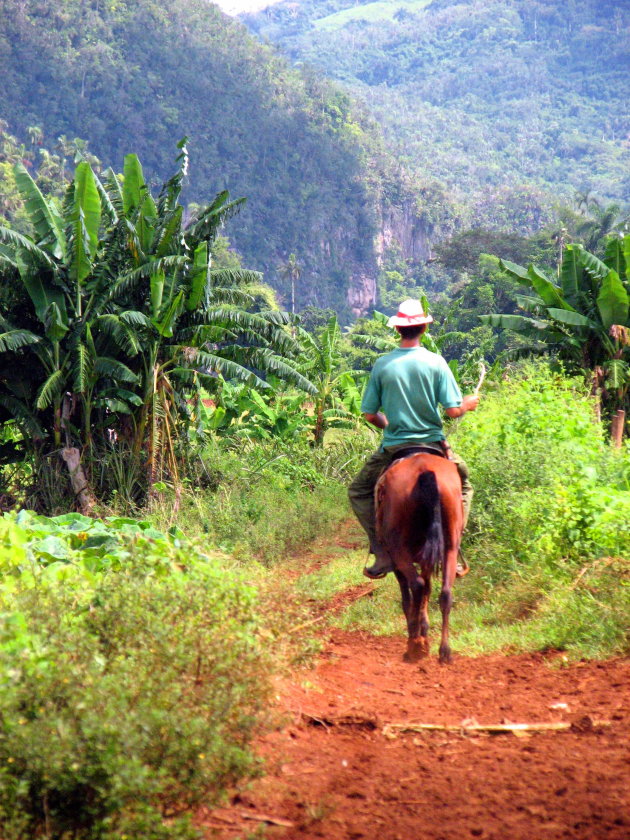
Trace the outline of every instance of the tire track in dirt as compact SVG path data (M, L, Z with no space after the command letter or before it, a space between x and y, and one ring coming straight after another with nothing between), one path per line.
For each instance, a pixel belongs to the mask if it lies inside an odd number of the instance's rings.
M326 648L314 669L292 673L277 684L277 710L284 724L258 741L257 750L266 762L266 775L232 797L229 807L199 812L197 821L209 839L227 840L253 833L258 825L264 825L264 837L288 840L410 840L424 836L444 840L481 837L487 840L626 840L630 835L630 661L622 659L567 664L560 654L468 657L457 656L451 666L440 666L435 655L416 666L400 661L405 644L401 614L401 633L395 638L335 630L329 633ZM476 735L451 732L408 733L390 739L382 733L385 723L418 722L457 724L472 717L480 723L572 721L578 725L570 731L524 735ZM587 720L610 720L608 728L590 728ZM332 607L343 606L343 595L333 599Z

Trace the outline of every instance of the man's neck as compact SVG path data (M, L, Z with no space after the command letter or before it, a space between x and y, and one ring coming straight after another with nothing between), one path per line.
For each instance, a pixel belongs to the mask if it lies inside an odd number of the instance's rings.
M419 347L420 345L420 339L421 338L417 337L412 339L407 339L401 338L399 348L403 349Z

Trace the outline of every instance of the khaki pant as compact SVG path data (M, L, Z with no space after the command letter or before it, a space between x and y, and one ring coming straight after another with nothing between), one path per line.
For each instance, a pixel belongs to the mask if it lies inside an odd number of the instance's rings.
M350 503L357 518L368 535L371 549L376 546L375 509L374 488L381 474L395 459L397 452L412 447L414 443L404 443L375 452L368 460L363 468L349 486L348 492ZM460 457L453 453L453 461L456 465L462 481L462 497L465 528L468 518L474 489L470 483L467 465ZM438 443L419 444L427 448L435 448L438 453L443 453Z

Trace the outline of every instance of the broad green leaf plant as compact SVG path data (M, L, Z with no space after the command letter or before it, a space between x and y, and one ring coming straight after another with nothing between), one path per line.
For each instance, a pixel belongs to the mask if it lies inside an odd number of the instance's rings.
M274 310L252 313L248 284L260 284L260 274L245 270L213 270L210 248L223 223L238 211L244 200L230 202L227 191L220 192L188 228L184 224L184 209L179 199L189 163L185 140L179 144L178 170L163 186L156 200L148 189L138 157L126 156L122 181L110 168L100 180L86 160L79 161L61 207L43 195L22 163L16 164L16 180L25 202L34 233L32 238L0 226L0 270L3 281L21 287L21 305L0 313L0 423L16 423L31 453L46 456L62 447L77 446L83 454L123 440L137 457L145 458L149 484L166 472L177 482L177 448L192 419L202 386L211 384L220 376L264 389L266 372L285 378L307 392L315 389L289 360L299 349L288 328L290 315Z
M616 236L608 239L603 260L576 244L568 245L563 256L558 283L533 265L525 268L507 261L501 261L502 268L529 290L518 298L519 305L527 314L504 315L496 314L480 316L483 322L521 334L527 341L520 353L549 354L559 358L572 373L583 372L590 382L592 393L602 400L603 406L607 411L623 408L627 410L630 377L630 234L621 238Z

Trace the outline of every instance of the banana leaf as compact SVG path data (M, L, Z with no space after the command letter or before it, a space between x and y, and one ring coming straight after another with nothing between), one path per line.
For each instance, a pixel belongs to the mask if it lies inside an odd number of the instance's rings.
M602 284L597 300L597 304L602 322L607 331L614 324L628 326L629 295L615 270L610 269Z
M72 216L73 252L70 273L77 283L81 284L91 272L93 259L97 250L101 213L101 207L100 198L91 168L87 162L81 161L75 170L74 187L74 200Z
M58 259L65 259L66 243L61 219L55 206L45 199L38 187L22 163L15 164L14 171L17 186L25 202L25 207L36 234L38 244Z

